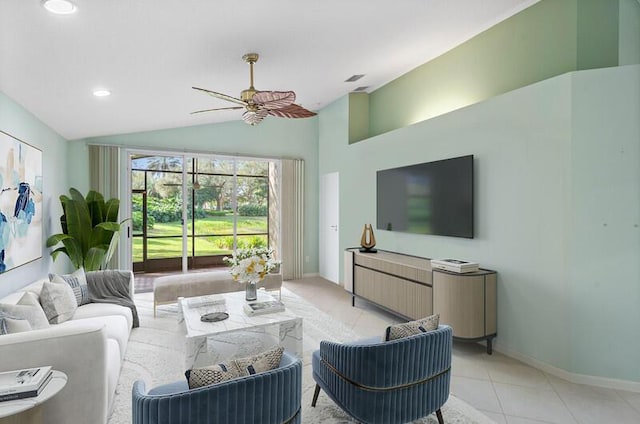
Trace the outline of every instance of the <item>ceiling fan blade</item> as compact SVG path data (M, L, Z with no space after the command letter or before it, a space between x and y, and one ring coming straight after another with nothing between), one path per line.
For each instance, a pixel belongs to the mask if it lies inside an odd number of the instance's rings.
M236 106L234 107L216 108L212 109L202 110L192 112L189 114L196 114L206 112L224 110L233 110L244 109L244 107L240 106Z
M286 107L294 103L296 97L293 91L280 92L282 91L259 91L254 94L252 99L254 103L259 105L267 109L271 110L276 109L280 109Z
M256 111L251 111L249 110L242 114L242 118L246 123L253 126L261 122L267 115L269 111L265 109L259 109Z
M242 105L246 105L248 104L244 101L240 99L224 94L196 87L191 87L194 89L200 91L217 98Z
M308 110L296 104L292 104L280 109L269 110L268 113L273 116L284 118L304 118L311 117L316 115L316 113Z

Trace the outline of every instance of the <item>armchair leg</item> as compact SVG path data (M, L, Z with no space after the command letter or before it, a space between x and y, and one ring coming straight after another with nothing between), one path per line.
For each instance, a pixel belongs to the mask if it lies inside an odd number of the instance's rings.
M317 384L316 384L314 393L311 405L313 407L315 407L319 394L320 390L320 386Z
M441 409L435 410L438 421L439 424L444 424L444 422L442 414Z

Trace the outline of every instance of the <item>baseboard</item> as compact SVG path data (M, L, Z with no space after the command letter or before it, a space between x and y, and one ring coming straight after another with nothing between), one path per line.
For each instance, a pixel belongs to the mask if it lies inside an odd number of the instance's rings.
M304 273L303 275L303 279L304 278L319 277L321 275L318 273Z
M537 360L521 353L505 347L494 341L493 346L493 350L497 351L505 355L513 358L542 371L573 383L582 384L612 389L622 390L640 393L640 382L631 381L573 373Z

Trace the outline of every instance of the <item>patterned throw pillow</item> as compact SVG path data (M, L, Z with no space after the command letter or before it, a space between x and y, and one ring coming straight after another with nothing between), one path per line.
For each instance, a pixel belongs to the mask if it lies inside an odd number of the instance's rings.
M13 317L27 320L32 329L41 329L49 327L49 323L36 294L31 292L25 292L19 301L15 304L0 304L0 312Z
M185 374L190 389L216 384L231 380L236 378L260 373L274 369L279 366L283 353L284 347L276 347L267 351L245 358L236 359L223 363L208 367L191 369L186 371Z
M59 324L72 318L78 307L75 296L71 287L64 282L58 283L44 281L40 296L40 302L50 324Z
M417 320L390 326L386 328L384 339L385 341L389 341L435 330L438 328L439 322L439 313L428 317Z
M65 275L61 275L49 273L49 278L50 282L55 282L59 283L63 282L69 285L72 289L78 306L90 303L89 291L85 272L82 267L71 274Z

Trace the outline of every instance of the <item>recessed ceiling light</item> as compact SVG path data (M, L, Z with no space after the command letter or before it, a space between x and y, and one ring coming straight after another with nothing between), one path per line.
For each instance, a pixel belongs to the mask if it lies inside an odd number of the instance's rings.
M42 3L45 8L50 12L56 14L70 14L76 12L77 8L75 4L68 0L44 0Z
M100 89L99 90L95 90L93 93L94 96L99 97L104 97L112 95L110 94L112 93L108 90Z

